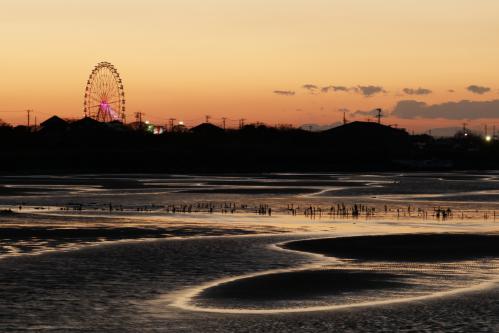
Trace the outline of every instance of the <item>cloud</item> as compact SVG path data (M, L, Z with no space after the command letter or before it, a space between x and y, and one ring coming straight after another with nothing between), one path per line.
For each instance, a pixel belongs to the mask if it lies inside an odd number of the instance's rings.
M491 89L488 87L473 85L471 85L467 87L467 90L473 93L482 95L488 92L490 92Z
M403 91L405 94L410 95L427 95L432 93L432 90L420 87L420 88L415 89L409 88L404 88Z
M448 91L449 93L453 93L456 91L453 89L449 89Z
M352 114L353 117L359 116L366 117L374 117L378 115L378 110L376 109L372 109L374 110L366 111L358 110L353 113ZM383 111L382 114L383 116Z
M336 123L326 124L313 124L315 123L308 124L304 124L300 126L301 129L314 131L314 132L318 131L322 131L330 129L342 125L342 122L334 122Z
M386 91L382 88L384 87L378 86L369 85L367 86L360 86L360 85L352 89L355 91L365 96L366 97L370 97L376 94L381 93L386 93Z
M319 89L319 87L313 84L306 84L302 86L302 88L307 90L311 93L313 94L314 93Z
M448 102L440 104L429 105L423 102L412 100L399 101L391 114L400 118L408 119L421 118L428 118L432 119L437 118L452 119L456 120L463 119L484 119L499 118L499 100L485 101L474 101L464 100L457 102Z
M281 90L276 90L274 91L273 92L273 93L278 95L285 96L293 96L295 95L295 91Z
M349 88L344 86L328 86L321 88L321 90L324 93L329 93L327 92L332 91L336 92L339 91L344 92L348 92L349 90Z
M430 134L435 137L451 137L455 135L456 133L462 129L462 127L442 127L440 128L432 128L428 130L428 134Z

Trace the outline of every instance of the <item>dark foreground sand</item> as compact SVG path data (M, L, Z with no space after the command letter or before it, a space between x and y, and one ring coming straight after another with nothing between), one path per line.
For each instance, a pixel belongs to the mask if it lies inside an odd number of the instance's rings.
M239 276L264 270L293 268L309 262L309 258L289 252L270 249L268 245L293 239L290 235L270 236L173 239L153 242L126 242L44 254L37 256L18 256L0 260L0 332L142 332L252 332L459 332L499 332L499 287L421 301L306 313L249 315L245 314L209 313L184 310L169 306L169 297L190 286L198 286L219 278ZM166 304L156 300L167 295Z
M308 252L343 258L366 260L415 261L462 260L471 258L494 257L499 256L499 234L488 235L466 234L446 234L411 234L333 238L296 241L286 243L283 247L287 249Z
M200 296L202 298L208 298L213 300L236 299L239 301L250 300L263 300L267 301L300 299L304 298L338 294L340 293L367 290L373 290L398 288L407 286L399 275L386 273L349 270L343 270L326 269L322 270L311 270L281 273L269 274L246 278L222 284L205 290Z

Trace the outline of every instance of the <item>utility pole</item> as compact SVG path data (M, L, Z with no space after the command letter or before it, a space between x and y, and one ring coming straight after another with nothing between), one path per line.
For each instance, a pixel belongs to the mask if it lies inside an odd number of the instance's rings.
M205 122L208 123L210 122L211 116L210 115L206 115L205 118Z
M344 111L343 114L343 123L344 125L347 124L346 115L346 111Z
M226 117L222 117L223 129L226 130L226 122L227 118Z
M170 130L170 132L173 132L174 124L174 120L175 122L176 118L169 118Z
M34 130L36 133L37 129L37 118L35 114L34 121Z
M29 131L30 128L30 114L34 111L32 110L26 110L27 114L27 125Z
M378 124L381 124L382 110L383 109L379 108L375 110L377 111L377 113L376 117L378 120Z
M142 126L142 118L145 114L139 111L140 112L136 112L135 115L136 120L139 124L139 127L141 130Z
M242 118L239 120L239 127L240 129L244 127L244 123L246 119Z

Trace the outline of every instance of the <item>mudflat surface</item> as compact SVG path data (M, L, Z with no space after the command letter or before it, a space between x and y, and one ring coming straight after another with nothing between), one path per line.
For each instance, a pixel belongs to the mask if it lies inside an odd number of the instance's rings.
M308 270L264 275L242 279L222 284L204 291L201 296L214 299L260 300L287 300L296 298L322 296L369 289L397 288L406 285L400 277L394 274L345 270L322 269L320 270Z
M283 246L288 249L321 254L328 256L365 260L420 261L447 260L456 260L480 257L494 257L499 255L499 234L488 235L472 234L444 234L409 234L374 236L365 236L338 238L332 238L308 240L289 242Z

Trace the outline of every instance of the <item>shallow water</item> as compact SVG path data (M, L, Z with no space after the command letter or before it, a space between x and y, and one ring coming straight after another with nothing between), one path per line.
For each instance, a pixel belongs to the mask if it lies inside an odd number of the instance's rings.
M280 322L290 325L296 318L283 313L262 312L262 319L256 319L254 314L245 314L244 310L258 308L284 308L300 306L299 300L279 301L275 304L244 299L231 300L215 299L194 300L194 304L208 308L219 307L243 310L232 313L193 311L175 305L189 290L217 280L276 270L285 270L312 264L337 270L357 268L371 272L387 272L404 275L409 285L393 289L378 288L357 290L333 298L305 299L301 306L314 306L329 304L345 304L426 294L436 291L473 286L493 279L497 265L488 261L464 263L468 269L461 271L462 264L444 263L415 266L411 265L333 263L303 254L275 250L267 245L303 236L271 236L222 237L123 243L86 248L74 251L10 258L1 261L0 331L27 329L45 331L157 331L199 331L205 328L207 319L213 331L231 331L236 326L252 325L255 330L265 330ZM470 328L477 324L460 317L452 318L457 306L449 300L454 297L464 304L459 311L471 311L476 305L467 292L447 297L384 306L367 306L361 311L352 307L347 317L358 315L360 321L367 312L381 313L390 319L392 311L400 312L416 327L420 327L422 318L414 318L415 315L425 317L425 325L434 325L431 321L436 305L447 300L447 314L438 306L448 324ZM498 323L496 315L489 315L498 309L497 298L488 299L497 295L497 287L488 286L481 296L479 304L489 304L473 315L487 320L490 330ZM318 311L307 315L298 313L299 317L315 321L319 318L328 318L327 325L345 321L344 315L334 311ZM370 324L389 329L394 323L378 317L369 318ZM212 320L218 321L220 326L214 326ZM309 322L301 324L311 329Z
M493 199L499 190L498 173L406 174L288 174L211 176L145 175L96 175L0 177L0 207L13 210L0 215L0 331L91 332L204 332L371 331L438 331L499 331L499 309L498 262L496 258L478 258L433 262L355 261L280 249L276 244L298 239L396 233L441 232L498 233L499 229L494 217L498 202ZM330 215L328 209L340 203L350 207L357 204L376 209L372 216ZM432 215L439 206L451 209L454 215L443 219ZM321 207L321 214L305 215L305 207ZM272 213L257 214L262 205L272 208ZM180 209L189 205L195 207L189 212ZM270 286L273 293L261 292ZM298 208L295 216L288 208ZM421 216L424 209L430 216Z

